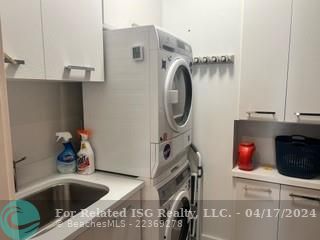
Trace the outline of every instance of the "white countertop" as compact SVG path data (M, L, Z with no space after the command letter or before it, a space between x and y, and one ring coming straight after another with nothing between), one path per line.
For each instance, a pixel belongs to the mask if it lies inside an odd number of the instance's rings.
M251 171L246 171L240 170L237 165L237 167L233 168L232 173L233 177L236 177L248 179L268 182L272 183L276 183L286 185L306 188L320 190L320 178L310 179L311 180L289 177L280 174L277 169L273 168L260 166Z
M144 187L144 182L137 179L124 176L99 172L97 172L91 175L65 174L59 174L49 177L24 188L16 194L17 199L22 198L30 193L35 192L53 184L68 180L73 181L71 182L79 181L102 185L109 188L109 193L86 209L95 213L98 209L102 211L115 208L120 200L125 200ZM66 221L59 226L54 228L46 233L32 239L38 240L59 239L72 239L80 233L86 230L85 228L72 227L68 226ZM88 223L98 217L98 216L83 217L78 214L69 219L75 222Z

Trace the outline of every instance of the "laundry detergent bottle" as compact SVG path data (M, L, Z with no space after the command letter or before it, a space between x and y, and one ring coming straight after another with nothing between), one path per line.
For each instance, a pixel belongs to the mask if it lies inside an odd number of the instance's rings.
M91 145L88 140L90 133L88 130L79 130L78 132L81 137L81 146L80 150L77 155L78 156L77 161L77 170L79 174L85 174L85 175L94 173L95 169L95 164L94 153L92 148Z
M68 173L72 173L76 172L76 164L77 156L75 151L71 142L72 137L71 133L67 132L60 132L56 133L57 138L57 142L61 140L62 139L63 140L64 150L58 155L56 165L57 163L57 169L59 173L67 174Z

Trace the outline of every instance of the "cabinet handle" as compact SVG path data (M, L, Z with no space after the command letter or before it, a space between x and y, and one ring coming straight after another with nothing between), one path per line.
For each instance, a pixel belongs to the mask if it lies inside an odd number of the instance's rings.
M93 67L82 66L68 65L69 66L65 66L65 70L71 71L72 70L83 70L87 72L95 71L95 68Z
M271 194L272 192L272 190L268 188L269 189L263 188L257 188L245 186L244 189L246 191L247 191L262 192Z
M254 114L267 115L274 115L272 116L276 115L276 112L272 111L249 111L246 113L250 116L249 117Z
M24 65L25 63L25 61L24 60L14 59L8 55L9 54L4 53L4 62L7 63L15 65Z
M301 116L307 116L320 117L320 113L303 113L297 112L293 114L297 115L295 116L298 118Z
M320 198L308 196L302 195L291 193L288 195L293 198L297 198L304 199L312 201L320 202Z

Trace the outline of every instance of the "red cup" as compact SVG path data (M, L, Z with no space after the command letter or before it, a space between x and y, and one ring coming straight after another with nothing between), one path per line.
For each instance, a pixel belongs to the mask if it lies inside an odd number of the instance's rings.
M255 144L252 142L243 142L239 144L238 151L238 163L239 169L247 171L250 171L254 169L253 162L253 155L256 149Z

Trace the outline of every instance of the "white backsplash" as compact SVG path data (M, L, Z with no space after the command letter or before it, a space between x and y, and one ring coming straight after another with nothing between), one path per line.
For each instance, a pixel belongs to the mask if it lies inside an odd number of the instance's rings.
M75 148L79 146L79 139L75 131L83 126L82 83L65 83L41 81L34 82L28 81L9 81L8 86L9 106L11 127L13 146L13 158L16 160L26 156L27 160L17 165L17 174L18 186L24 185L52 174L56 173L55 162L56 157L62 150L61 143L56 143L55 133L58 131L70 131L74 137Z
M275 140L276 136L283 135L303 135L309 137L320 138L320 125L304 124L277 122L251 121L243 121L235 121L235 127L234 150L234 164L236 164L237 156L237 152L238 146L241 141L250 141L254 142L256 146L256 150L254 156L254 162L258 165L270 165L275 166L276 164Z

